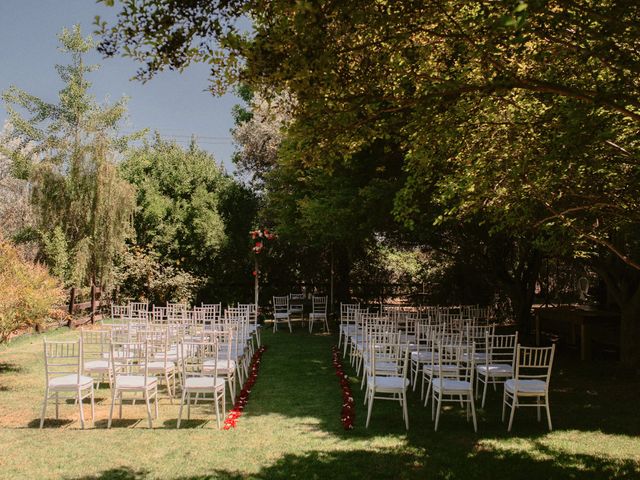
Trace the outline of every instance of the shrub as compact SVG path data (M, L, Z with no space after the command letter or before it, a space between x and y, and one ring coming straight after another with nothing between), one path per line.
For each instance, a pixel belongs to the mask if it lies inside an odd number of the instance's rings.
M5 341L14 331L27 327L39 327L55 314L55 305L63 302L64 294L57 280L51 276L44 266L26 261L15 246L0 238L0 342Z
M114 277L117 288L117 301L123 301L127 299L143 299L157 305L161 305L167 302L191 302L202 282L199 278L173 265L164 264L160 261L159 254L151 249L147 250L133 246L121 255L120 262L116 269Z

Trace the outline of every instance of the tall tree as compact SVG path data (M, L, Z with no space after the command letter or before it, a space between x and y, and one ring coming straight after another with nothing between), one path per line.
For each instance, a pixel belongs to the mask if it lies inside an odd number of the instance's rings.
M118 127L126 112L126 100L122 99L113 105L99 105L89 92L90 85L85 76L97 68L84 62L84 55L95 46L91 37L83 37L78 25L69 30L65 28L59 36L62 51L71 55L71 63L55 67L66 86L59 93L57 103L49 103L13 86L3 93L12 129L8 135L10 142L4 149L12 161L14 172L31 183L31 200L37 220L36 227L45 258L66 281L79 285L85 285L93 281L105 285L110 283L115 257L129 234L130 219L135 203L133 187L120 178L115 163L117 156L126 147L128 137L117 137Z
M640 365L640 314L634 306L640 296L640 251L634 238L640 224L638 214L639 171L637 129L640 119L640 37L637 32L640 3L631 0L597 1L467 1L455 0L378 2L372 0L301 2L250 0L214 3L195 0L177 8L175 0L143 2L125 0L116 26L104 29L103 51L111 54L123 48L143 62L144 75L151 75L167 66L183 66L202 57L201 45L218 47L216 78L223 83L238 77L265 95L285 91L296 99L287 136L294 139L301 167L332 172L345 163L369 161L362 154L375 145L393 140L403 158L406 184L397 197L395 215L409 227L443 229L452 222L470 222L487 229L495 238L509 237L523 274L535 270L537 252L578 256L607 268L614 277L608 283L616 293L622 313L622 356L626 363ZM232 22L246 13L254 20L252 36L242 37ZM244 70L236 71L238 57L244 59ZM529 290L534 283L522 277Z

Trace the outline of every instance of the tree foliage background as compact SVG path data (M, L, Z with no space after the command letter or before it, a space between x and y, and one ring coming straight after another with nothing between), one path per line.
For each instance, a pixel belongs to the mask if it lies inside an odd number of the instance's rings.
M160 0L148 2L118 1L119 15L116 25L98 24L104 38L99 48L108 55L122 52L141 61L140 77L147 78L166 67L183 68L195 60L212 64L212 86L219 88L241 80L260 98L291 97L290 121L281 132L276 164L265 176L265 209L286 238L310 246L327 245L344 250L342 262L350 272L356 252L376 240L417 245L439 253L509 296L516 317L526 327L536 282L544 257L568 258L597 270L622 312L622 357L631 364L640 360L633 347L640 343L640 252L638 248L638 125L640 121L640 39L636 26L640 5L630 0L480 1L435 0L430 2L357 0L350 2L241 0L220 2ZM254 29L248 33L238 30L237 19L251 17Z

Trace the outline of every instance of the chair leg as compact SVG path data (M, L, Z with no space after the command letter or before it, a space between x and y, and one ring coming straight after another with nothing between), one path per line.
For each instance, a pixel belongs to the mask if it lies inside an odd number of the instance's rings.
M91 408L91 419L92 421L91 426L94 427L95 425L95 405L94 390L92 387L90 392Z
M187 416L188 420L190 420L191 402L191 393L188 393L187 398Z
M48 393L48 388L46 388L45 391L45 396L44 398L42 410L40 422L40 429L42 429L43 428L46 411L46 409L48 401L49 394Z
M219 403L220 397L218 396L218 392L214 391L214 397L215 411L216 417L217 427L219 430L221 426L220 421L220 414ZM224 385L223 388L224 390Z
M426 407L426 406L428 402L429 396L432 391L432 378L430 377L428 377L428 383L427 390L425 398L425 402L424 406Z
M484 384L483 387L482 403L481 405L483 409L485 405L485 404L487 388L488 380L490 380L486 377L485 376L483 383Z
M58 419L59 417L59 394L60 393L56 392L55 397L55 418Z
M552 423L550 413L550 408L549 404L548 395L545 395L545 402L547 417L549 431L552 431Z
M402 404L404 420L405 420L406 429L409 430L409 423L408 410L407 405L406 390L401 394L402 400Z
M434 431L437 431L439 423L440 416L441 410L441 395L438 395L437 407L436 412L435 422ZM435 397L432 401L435 403Z
M512 431L511 430L515 412L517 405L517 397L515 393L512 401L510 417L508 427L508 432Z
M537 415L537 421L540 422L541 420L541 411L540 402L540 398L539 395L536 399L537 407L536 405Z
M371 395L368 401L369 401L367 417L365 428L368 428L372 410L373 405L374 401L374 396L375 392L371 389Z
M144 396L144 398L146 405L147 414L148 418L149 428L153 428L152 422L152 418L151 407L149 397L149 391L145 391Z
M166 369L165 371L165 378L167 390L170 398L170 403L173 404L173 398L174 394L172 391L170 380L169 373Z
M507 395L506 386L503 393L502 412L501 421L504 422L505 420L505 414L507 402Z
M182 394L181 401L177 423L177 428L179 429L180 427L183 409L186 396L186 390L183 389Z
M155 417L157 420L159 416L159 412L158 395L157 388L156 388L154 400L155 400Z
M117 391L116 389L113 389L112 394L112 398L109 415L107 428L111 428L113 413Z
M119 418L122 419L123 405L123 392L120 392L119 399ZM135 397L133 400L133 401L135 405Z
M474 430L477 434L477 420L475 408L475 404L472 391L469 394L469 400L471 408L472 419L473 419Z
M79 406L81 428L84 429L85 425L83 403L80 389L78 389L76 399Z
M223 388L222 393L222 417L223 419L226 418L226 392Z

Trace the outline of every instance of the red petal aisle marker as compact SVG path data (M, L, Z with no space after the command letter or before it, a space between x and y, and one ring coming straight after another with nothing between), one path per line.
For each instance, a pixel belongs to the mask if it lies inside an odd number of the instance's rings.
M340 380L340 385L342 390L343 402L341 414L341 421L345 430L350 430L354 429L355 417L355 404L350 385L348 376L344 371L340 357L340 353L337 346L332 346L333 365Z
M251 361L249 369L249 375L233 406L224 422L223 430L228 430L236 427L237 421L241 415L248 401L251 390L257 379L262 354L266 351L267 346L261 346L254 354Z

